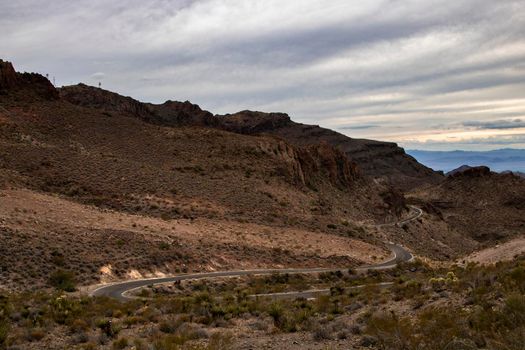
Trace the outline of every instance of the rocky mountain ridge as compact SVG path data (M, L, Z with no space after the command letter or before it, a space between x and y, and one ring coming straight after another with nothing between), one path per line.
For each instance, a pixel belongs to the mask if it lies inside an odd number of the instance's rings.
M117 112L136 117L146 121L161 125L174 126L188 125L210 127L248 135L266 134L276 136L290 143L300 146L309 146L321 143L325 143L337 148L359 167L364 174L372 178L386 182L404 190L428 183L436 183L442 179L442 175L420 164L412 157L406 154L403 149L393 143L351 138L331 130L312 125L308 125L297 123L291 120L290 116L284 113L270 113L247 111L224 115L214 115L187 101L183 102L168 101L162 104L142 103L132 98L82 84L74 86L68 86L59 89L61 97L74 104L86 107L102 109L108 112Z

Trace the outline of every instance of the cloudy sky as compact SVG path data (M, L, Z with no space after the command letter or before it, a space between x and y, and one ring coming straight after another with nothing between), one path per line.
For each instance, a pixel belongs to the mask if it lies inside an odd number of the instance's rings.
M226 113L246 109L287 112L297 121L331 128L351 136L394 141L407 148L428 149L467 149L525 148L525 1L487 0L329 0L131 0L125 1L111 0L20 0L0 2L0 58L13 61L19 71L35 71L55 76L57 85L67 85L79 82L95 85L101 80L103 87L144 101L189 100L215 113Z

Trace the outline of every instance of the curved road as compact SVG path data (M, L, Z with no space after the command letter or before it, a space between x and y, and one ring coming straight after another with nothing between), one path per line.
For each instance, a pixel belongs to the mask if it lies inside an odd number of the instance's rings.
M288 269L264 269L242 270L225 271L185 274L176 276L159 278L143 279L119 282L102 286L96 289L89 294L92 296L108 296L123 301L130 300L134 298L126 294L133 290L142 288L151 285L187 280L212 278L219 277L231 277L251 275L286 274L298 274L328 272L347 270L347 268L292 268ZM386 243L389 248L393 253L393 257L386 261L377 264L369 265L365 265L357 268L354 270L361 272L369 270L381 270L394 268L398 263L410 261L414 258L411 253L401 246L393 243ZM409 218L391 225L402 225L419 218L422 214L422 210L416 207L410 207L417 212ZM320 292L326 292L326 290L320 290L316 291L310 291L285 293L288 297L301 294L310 295L307 293L316 294Z

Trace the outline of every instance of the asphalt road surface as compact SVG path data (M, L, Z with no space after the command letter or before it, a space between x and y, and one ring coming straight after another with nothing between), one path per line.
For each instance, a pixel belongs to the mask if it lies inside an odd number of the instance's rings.
M133 280L115 283L102 286L91 292L91 296L105 296L124 301L134 299L127 294L133 290L156 284L169 283L186 280L202 279L220 277L231 277L251 275L290 274L302 274L341 271L349 269L348 268L302 268L280 269L261 269L197 273L185 274L169 277ZM383 262L377 264L361 266L354 270L360 271L390 269L395 267L399 262L407 262L413 259L413 255L401 246L393 243L386 243L393 254L393 257ZM416 207L412 207L416 213L407 219L392 225L402 225L419 218L422 214L422 210ZM293 293L297 293L293 296L300 296L307 297L311 294L314 295L316 291L306 291L302 292L294 292L288 293L290 297ZM327 290L321 290L323 293Z

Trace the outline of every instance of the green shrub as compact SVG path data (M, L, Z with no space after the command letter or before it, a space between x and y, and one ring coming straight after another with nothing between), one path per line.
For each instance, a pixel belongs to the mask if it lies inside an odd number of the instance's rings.
M0 350L4 346L7 340L9 333L10 329L10 325L8 319L0 314Z
M128 346L129 342L128 342L127 338L119 338L119 339L114 341L112 344L112 349L121 350L119 349L124 349Z
M74 273L70 271L59 269L52 273L49 279L50 284L57 289L62 290L68 292L72 292L76 290Z

